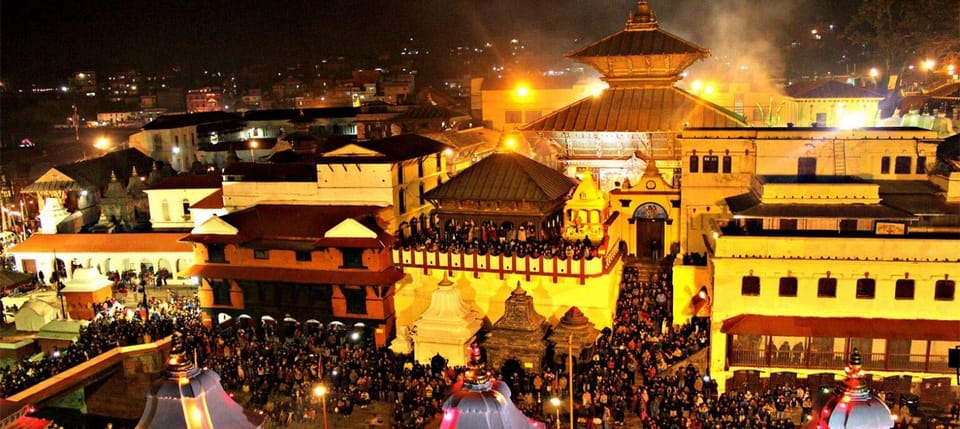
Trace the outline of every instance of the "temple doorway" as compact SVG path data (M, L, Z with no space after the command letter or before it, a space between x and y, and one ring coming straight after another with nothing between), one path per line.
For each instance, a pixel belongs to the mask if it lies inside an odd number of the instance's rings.
M657 261L664 256L664 225L667 220L667 213L663 206L653 202L649 202L639 205L634 213L632 220L636 227L636 254L641 259Z
M510 386L519 386L524 377L524 371L521 363L516 359L507 359L502 366L501 371L502 379ZM519 391L518 388L513 388L512 391Z

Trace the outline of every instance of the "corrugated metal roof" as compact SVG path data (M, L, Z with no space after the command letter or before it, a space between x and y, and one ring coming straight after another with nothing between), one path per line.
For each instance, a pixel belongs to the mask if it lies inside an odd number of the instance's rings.
M325 149L329 152L351 144L382 154L384 156L324 156L317 159L317 164L346 163L350 164L357 163L368 163L399 162L439 153L452 147L441 142L416 134L404 134L386 138L366 141L345 141Z
M428 192L425 197L431 200L540 201L553 201L566 195L577 184L574 180L549 167L517 153L494 153L466 169L447 182Z
M728 128L746 126L744 120L738 115L675 87L651 87L647 88L612 88L604 90L600 96L589 96L519 128L525 131L578 131L611 132L676 132L688 127Z
M883 95L866 88L858 87L842 82L831 80L823 80L819 81L798 82L785 88L787 95L794 98L806 98L810 99L823 98L883 98Z
M134 252L140 253L159 252L175 252L192 253L192 248L189 244L178 242L183 237L183 233L119 233L117 234L34 234L25 241L10 249L9 253L15 254L22 253L49 253L53 251L65 253L111 253Z
M154 185L147 188L149 190L174 189L212 189L221 187L222 178L222 174L195 174L184 173L169 177Z
M427 119L446 119L458 117L469 117L469 115L439 106L427 104L428 105L419 105L407 110L392 118L392 121L411 121Z
M764 204L755 194L747 193L726 198L727 205L735 216L759 218L846 218L875 219L903 219L910 220L917 219L912 214L883 204Z
M202 199L189 207L192 209L220 209L224 208L223 197L223 192L222 188L216 190L208 196Z
M626 29L610 35L586 47L565 56L572 58L612 56L664 55L669 54L687 54L708 55L709 51L663 30L656 26L652 28L638 29Z
M157 130L179 128L189 126L194 126L207 123L226 121L235 121L240 119L240 116L234 113L219 111L213 112L203 112L165 115L161 115L143 127L142 130Z
M393 242L393 237L382 229L373 218L383 208L374 206L327 206L305 205L259 205L222 216L222 220L237 228L240 234L230 242L252 242L258 240L300 241L323 246L326 232L346 219L354 219L370 230L377 234L377 243L370 242L371 247L382 247ZM185 241L204 241L204 237L196 235L189 235L181 238Z
M155 161L134 147L123 150L110 152L100 157L63 165L59 165L54 168L74 180L81 187L103 187L111 182L111 174L115 173L120 183L125 183L132 173L132 169L136 167L139 175L143 177L151 171L154 165ZM35 184L42 189L35 190L75 190L76 188L69 187L60 189L64 184L45 185L41 182L36 182L24 189L29 192L35 191L30 187ZM54 188L48 189L44 188L45 186Z

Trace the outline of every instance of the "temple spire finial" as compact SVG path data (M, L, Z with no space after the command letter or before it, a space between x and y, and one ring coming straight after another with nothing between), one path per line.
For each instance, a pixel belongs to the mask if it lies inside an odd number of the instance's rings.
M648 4L647 0L638 0L636 11L632 11L629 16L627 24L627 29L654 29L658 27L656 15Z

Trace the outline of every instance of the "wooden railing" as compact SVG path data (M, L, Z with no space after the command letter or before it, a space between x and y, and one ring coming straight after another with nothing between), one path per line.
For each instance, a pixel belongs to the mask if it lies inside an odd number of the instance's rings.
M729 365L734 366L743 366L777 368L839 369L847 366L848 356L845 352L799 352L781 353L777 351L730 349L729 354ZM942 373L952 373L952 369L948 368L947 355L923 354L896 354L879 352L879 353L863 353L863 366L871 371L900 371Z
M606 246L606 251L598 257L579 259L552 257L511 256L469 253L458 253L435 251L424 249L393 249L394 262L403 270L411 269L420 269L427 273L432 269L466 272L473 273L474 278L479 278L482 273L496 274L502 281L508 274L524 275L526 281L530 281L534 277L547 277L555 284L562 278L574 278L581 284L585 284L587 278L599 277L608 274L617 264L621 256L620 246L617 242L614 246Z

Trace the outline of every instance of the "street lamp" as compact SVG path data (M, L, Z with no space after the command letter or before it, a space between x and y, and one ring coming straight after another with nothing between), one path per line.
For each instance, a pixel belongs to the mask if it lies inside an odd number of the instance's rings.
M323 420L323 425L324 429L329 429L328 425L326 405L326 401L325 400L327 392L327 388L322 384L318 384L314 389L314 395L320 398L322 406Z
M551 406L552 404L555 408L556 414L556 429L560 429L560 406L563 402L557 397L552 397L550 400Z

